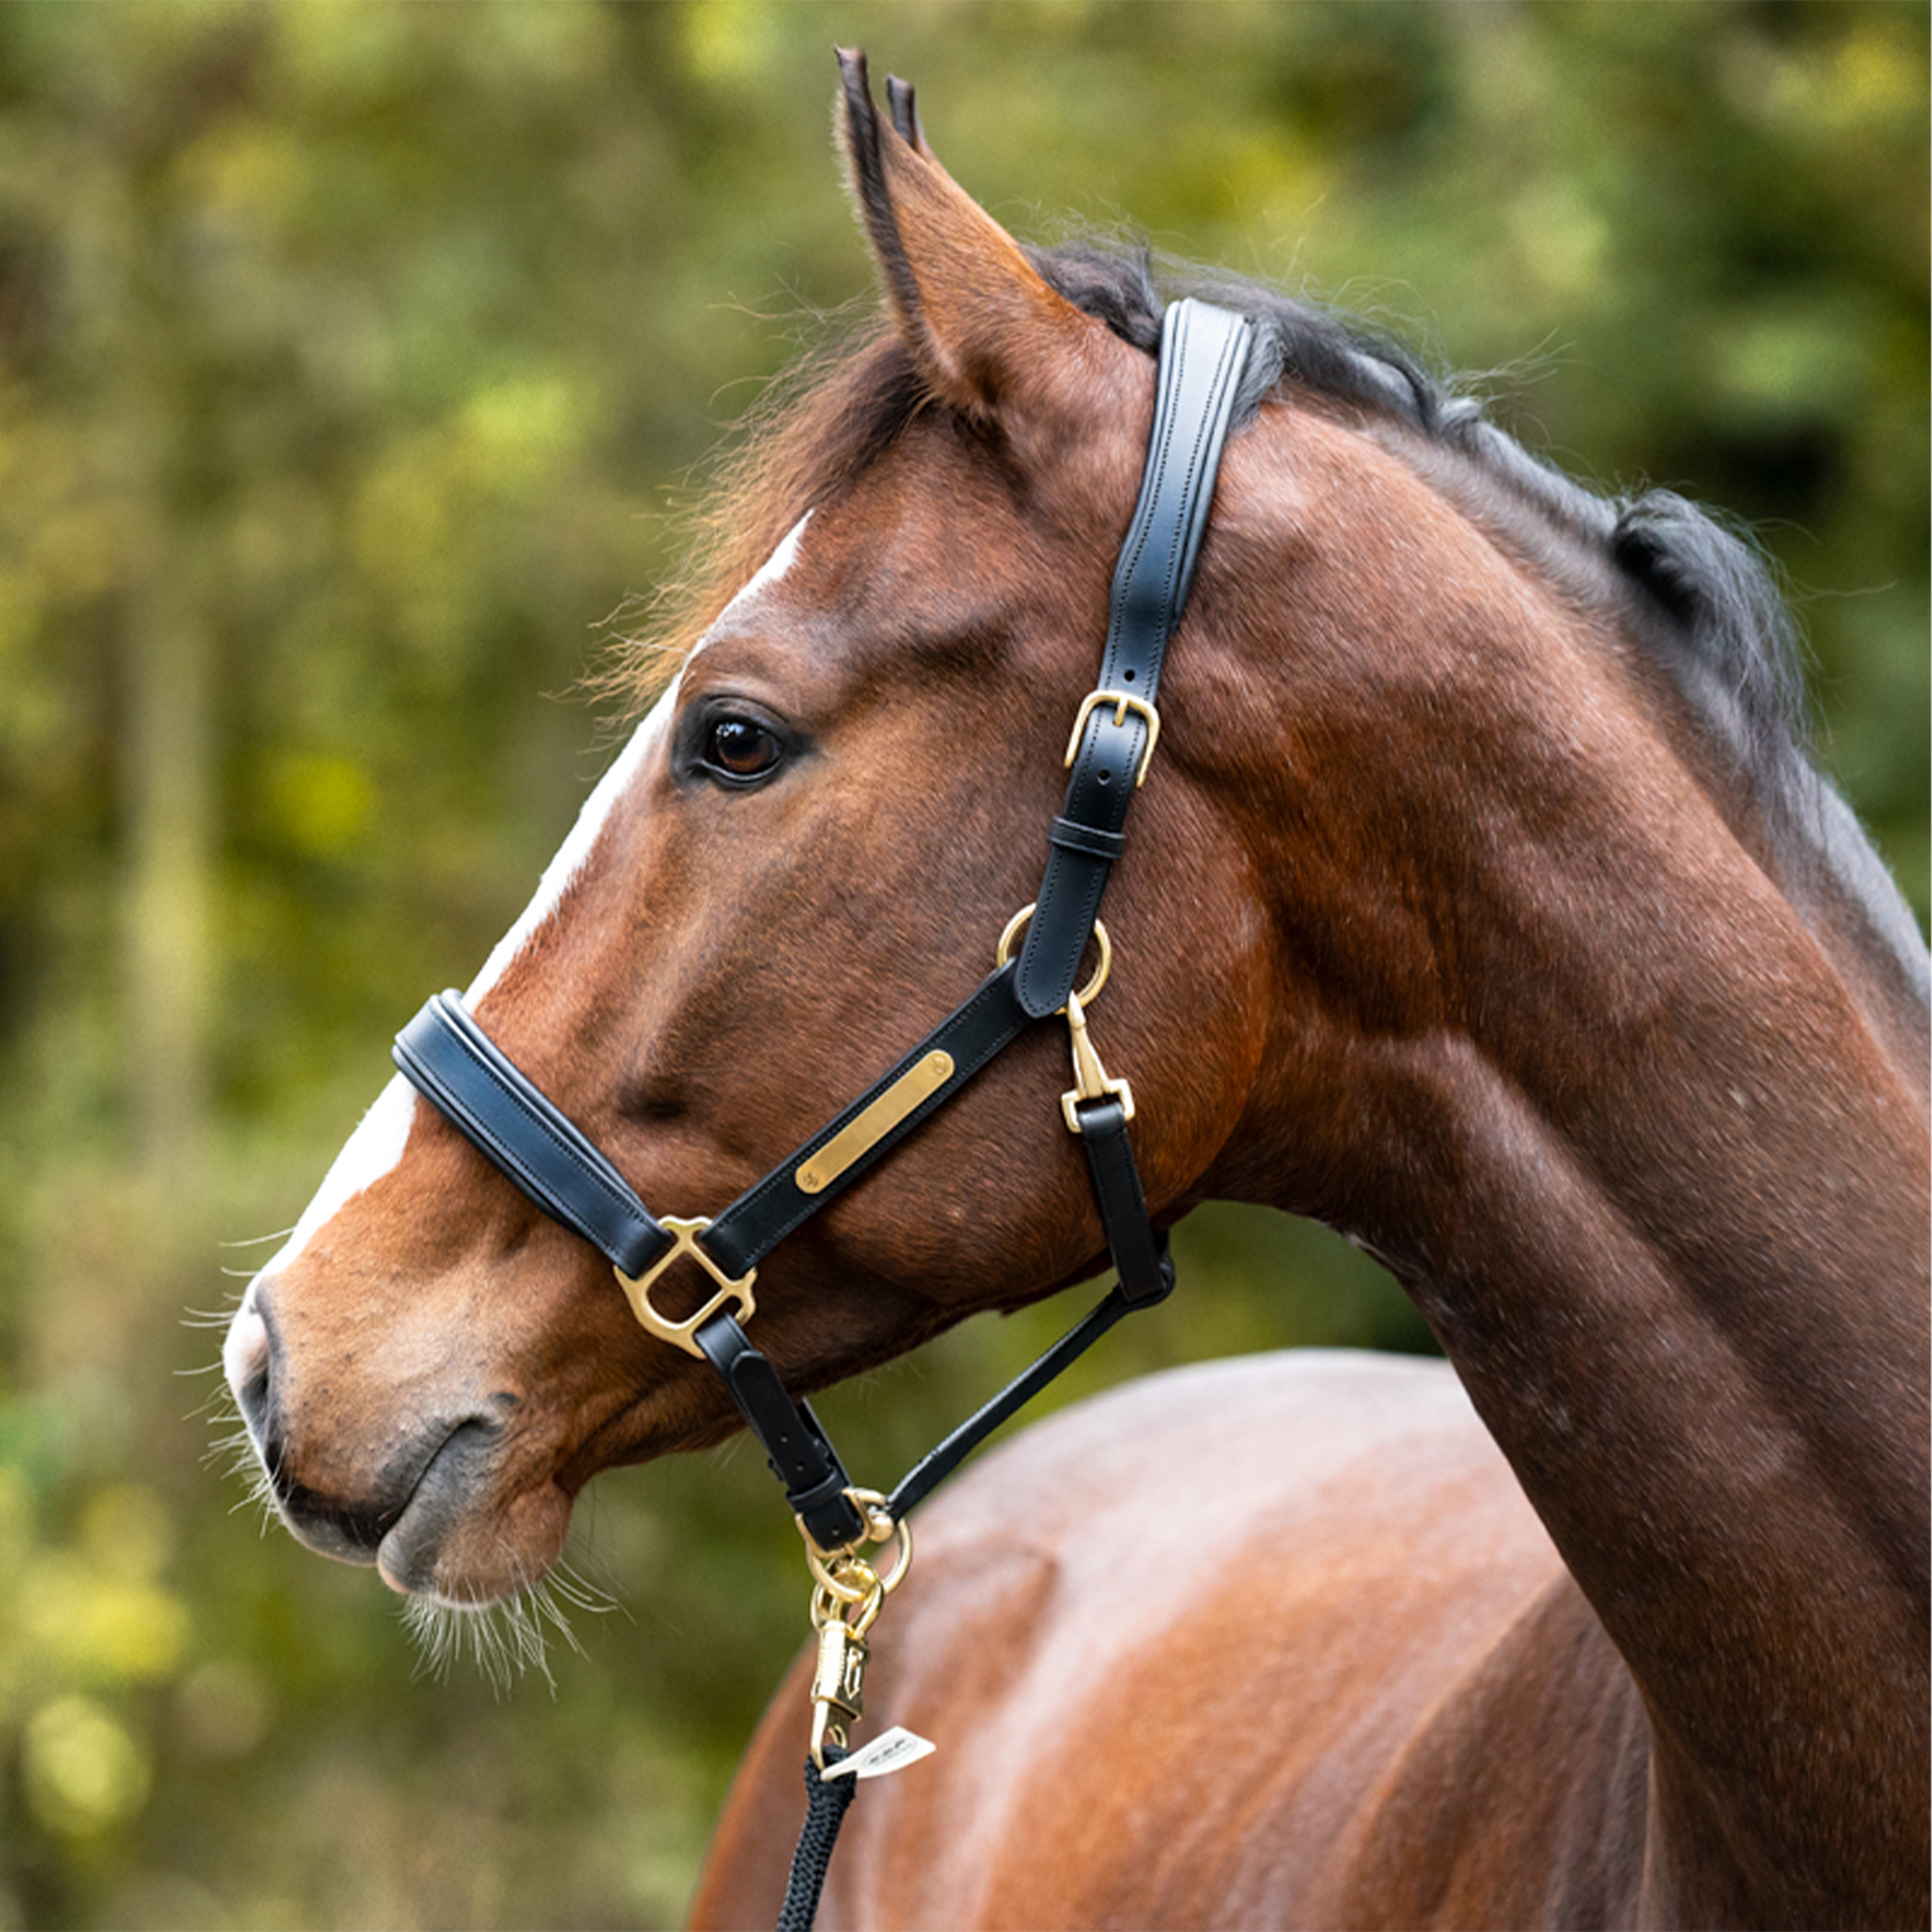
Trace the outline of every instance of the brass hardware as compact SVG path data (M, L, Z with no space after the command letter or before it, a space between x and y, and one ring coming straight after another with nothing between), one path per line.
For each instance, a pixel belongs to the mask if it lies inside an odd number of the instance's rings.
M805 1194L819 1194L951 1078L955 1065L950 1054L936 1050L925 1055L794 1172L794 1184Z
M913 1548L909 1527L892 1519L880 1492L853 1488L845 1492L864 1517L865 1526L854 1542L832 1551L821 1549L799 1521L814 1584L810 1612L817 1638L817 1659L810 1693L813 1713L810 1745L812 1760L823 1772L825 1747L848 1747L850 1727L862 1715L865 1671L868 1654L867 1634L887 1597L899 1585L910 1568ZM883 1575L877 1565L858 1552L867 1545L883 1546L897 1543L898 1560Z
M1130 1085L1125 1079L1110 1079L1090 1038L1086 1017L1079 995L1070 995L1065 1010L1068 1021L1075 1086L1061 1095L1063 1115L1069 1131L1077 1136L1083 1131L1077 1111L1078 1103L1113 1096L1121 1099L1125 1120L1132 1121L1135 1110Z
M886 1512L884 1496L878 1492L852 1487L844 1492L866 1519L866 1527L852 1543L832 1550L821 1549L799 1518L794 1518L806 1546L809 1566L820 1589L836 1600L849 1605L861 1602L875 1585L886 1596L895 1591L911 1565L913 1547L909 1524L895 1520ZM891 1570L880 1575L878 1567L858 1554L868 1544L884 1547L896 1541L899 1558Z
M1037 902L1030 902L1009 920L996 946L996 967L1003 968L1011 957L1014 942L1037 908Z
M843 1749L848 1747L850 1727L863 1714L865 1673L869 1652L867 1641L837 1617L819 1626L816 1666L811 1690L813 1714L810 1748L813 1761L823 1770L825 1749L828 1745Z
M909 1538L909 1528L895 1521L890 1511L888 1499L881 1492L852 1486L844 1492L867 1519L866 1540L884 1545L897 1533L904 1539ZM909 1542L906 1547L907 1561L909 1557Z
M884 1583L876 1569L864 1558L850 1555L835 1557L828 1563L808 1551L808 1562L818 1581L821 1600L828 1605L841 1605L847 1608L866 1605L884 1594Z
M675 1236L672 1249L637 1278L630 1277L620 1268L612 1268L639 1323L651 1334L703 1359L703 1352L695 1340L696 1331L721 1310L727 1300L734 1298L740 1303L739 1320L750 1320L756 1308L752 1289L757 1273L755 1266L737 1279L726 1276L696 1237L712 1225L709 1217L687 1218L664 1216L659 1224ZM686 1321L674 1322L659 1314L649 1300L649 1288L682 1255L690 1255L719 1287L719 1293Z
M1111 971L1112 948L1104 923L1096 920L1094 928L1094 936L1098 948L1098 960L1095 971L1077 998L1084 1004L1091 1004L1106 984ZM1004 928L996 949L996 967L1004 967L1011 958L1018 936L1036 909L1036 903L1029 903L1011 918Z
M1091 692L1083 701L1076 719L1064 761L1067 769L1073 765L1086 722L1093 711L1104 704L1111 704L1115 711L1114 723L1121 725L1129 710L1140 715L1148 724L1149 734L1138 763L1134 782L1137 789L1145 781L1159 733L1160 722L1156 708L1145 698L1117 690L1110 689Z
M1066 1006L1061 1009L1068 1019L1075 1086L1061 1096L1062 1112L1070 1132L1080 1134L1077 1102L1114 1095L1122 1100L1126 1120L1134 1118L1134 1104L1129 1082L1109 1078L1092 1043L1084 1010L1105 986L1111 972L1112 947L1103 923L1094 921L1094 934L1100 952L1096 969L1084 990L1069 994ZM996 951L996 965L1004 967L1011 956L1015 942L1037 906L1029 904L1013 916L1001 934Z

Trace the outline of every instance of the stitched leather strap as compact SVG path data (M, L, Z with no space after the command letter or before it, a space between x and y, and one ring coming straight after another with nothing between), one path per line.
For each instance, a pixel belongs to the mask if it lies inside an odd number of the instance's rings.
M1131 1308L1147 1307L1167 1297L1176 1283L1167 1238L1152 1229L1127 1131L1126 1110L1119 1098L1110 1096L1077 1103L1075 1110L1081 1122L1081 1140L1122 1296Z
M491 1041L451 989L432 998L397 1037L392 1055L400 1069L487 1157L506 1173L544 1211L596 1247L628 1275L640 1275L673 1244L670 1236L603 1154Z
M865 1527L864 1519L846 1492L851 1481L808 1402L793 1403L769 1361L751 1342L733 1315L724 1312L697 1329L694 1339L719 1375L766 1453L769 1464L785 1489L786 1499L821 1549L833 1549L857 1540Z
M1246 363L1252 329L1245 318L1203 302L1183 299L1165 311L1155 415L1138 500L1114 577L1108 635L1095 694L1118 694L1152 708L1167 645L1183 612L1208 518L1239 379ZM1153 726L1131 705L1101 701L1091 706L1082 728L1065 801L1021 953L1017 994L1023 1009L1037 1017L1060 1009L1072 988L1113 863L1123 848L1122 828ZM1072 837L1075 827L1091 835L1086 842Z
M1033 1021L1012 996L1015 967L1010 963L990 975L972 995L837 1117L717 1215L699 1240L726 1275L740 1276L819 1208L835 1198L927 1119ZM935 1052L947 1054L952 1068L908 1114L885 1130L833 1178L810 1191L800 1183L801 1173L870 1106Z
M890 1494L887 1511L896 1520L913 1508L991 1435L1051 1382L1125 1315L1164 1300L1176 1284L1167 1236L1151 1227L1126 1129L1125 1107L1117 1096L1080 1102L1081 1137L1118 1279L1116 1288L1079 1323L921 1460Z
M891 1492L886 1509L895 1521L903 1519L996 1430L1014 1415L1131 1310L1130 1305L1117 1287L1051 1348L923 1457Z

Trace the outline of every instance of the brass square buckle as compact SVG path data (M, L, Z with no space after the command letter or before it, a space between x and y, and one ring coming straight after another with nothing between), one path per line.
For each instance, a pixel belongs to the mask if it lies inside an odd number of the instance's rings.
M1093 711L1105 704L1114 707L1114 724L1122 724L1129 710L1141 716L1148 725L1148 737L1141 753L1134 780L1135 787L1139 788L1145 781L1159 734L1160 721L1154 705L1142 697L1114 689L1091 691L1082 702L1074 724L1064 761L1065 768L1072 768L1084 727Z
M695 1339L696 1330L720 1312L728 1300L737 1299L739 1320L750 1320L756 1307L752 1290L757 1271L755 1265L740 1278L727 1277L696 1237L712 1225L709 1217L687 1218L663 1216L659 1224L675 1237L673 1248L636 1279L612 1267L639 1322L652 1335L703 1359L703 1351ZM680 1256L689 1254L719 1287L719 1293L688 1320L673 1322L661 1315L649 1301L649 1288Z

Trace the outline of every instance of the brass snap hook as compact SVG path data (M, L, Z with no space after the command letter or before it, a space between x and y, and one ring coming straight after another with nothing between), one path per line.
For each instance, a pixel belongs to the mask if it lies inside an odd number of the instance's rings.
M1071 1052L1075 1085L1060 1096L1063 1115L1068 1130L1076 1136L1084 1132L1078 1111L1080 1102L1114 1097L1121 1101L1124 1121L1132 1121L1136 1112L1130 1084L1123 1078L1110 1079L1092 1042L1080 998L1072 994L1065 1009L1069 1025Z
M799 1521L814 1584L810 1611L818 1649L810 1695L812 1708L811 1757L822 1773L826 1747L848 1747L850 1730L863 1714L866 1670L869 1653L868 1634L885 1601L906 1577L914 1550L909 1526L888 1514L885 1497L877 1492L854 1488L845 1492L861 1513L866 1527L852 1543L831 1551L821 1549ZM897 1543L897 1560L888 1572L859 1553L867 1545L887 1546Z
M1068 1020L1074 1085L1061 1095L1062 1113L1069 1132L1077 1136L1083 1131L1077 1111L1079 1103L1112 1096L1121 1099L1126 1121L1134 1118L1134 1101L1128 1081L1109 1077L1091 1040L1085 1010L1106 984L1111 970L1112 947L1103 923L1095 921L1094 931L1099 953L1097 966L1086 988L1071 994L1061 1011ZM1010 958L1018 936L1037 908L1031 903L1013 916L1003 931L996 950L996 965L1004 967Z

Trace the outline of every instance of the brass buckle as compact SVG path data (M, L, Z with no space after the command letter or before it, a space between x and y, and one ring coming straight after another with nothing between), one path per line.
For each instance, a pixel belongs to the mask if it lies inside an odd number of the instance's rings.
M686 1218L664 1216L659 1224L675 1237L672 1249L635 1279L613 1265L613 1270L639 1323L654 1336L703 1359L703 1351L695 1339L696 1330L718 1313L728 1299L738 1300L740 1320L750 1320L756 1308L752 1289L757 1272L755 1265L736 1280L725 1275L706 1250L698 1244L696 1236L712 1225L710 1217ZM719 1293L685 1321L672 1321L661 1315L649 1301L649 1288L681 1255L690 1255L719 1287Z
M1121 725L1129 710L1140 715L1148 724L1149 734L1141 754L1134 781L1136 789L1144 782L1159 734L1160 719L1152 703L1139 696L1117 690L1108 689L1090 692L1082 702L1073 726L1064 763L1067 769L1073 765L1085 724L1093 711L1103 704L1112 704L1115 712L1114 723Z

